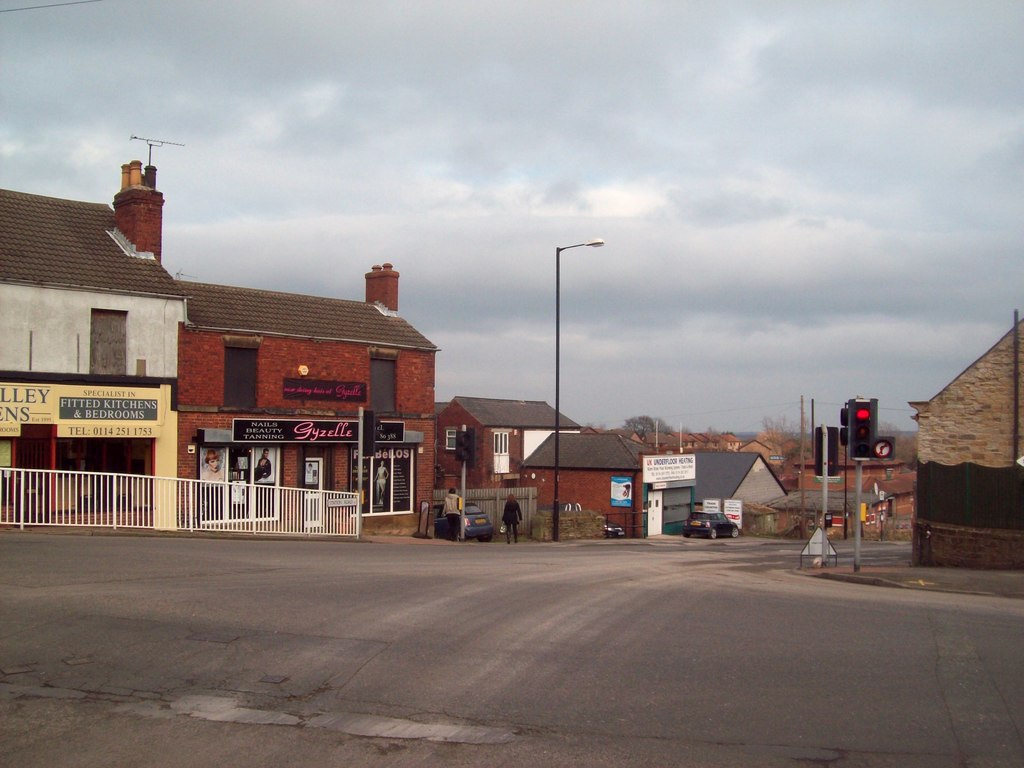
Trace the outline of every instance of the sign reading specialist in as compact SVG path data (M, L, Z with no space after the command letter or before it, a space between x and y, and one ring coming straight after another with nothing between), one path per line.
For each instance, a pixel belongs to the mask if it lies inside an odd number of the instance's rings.
M320 400L342 402L365 402L367 391L365 382L348 382L302 379L285 379L283 385L283 395L285 399Z
M319 420L239 419L234 419L232 425L232 438L233 442L252 443L277 443L281 442L300 443L354 443L358 441L359 433L359 419L329 421ZM405 436L404 424L400 422L387 422L377 421L376 426L376 442L402 442Z

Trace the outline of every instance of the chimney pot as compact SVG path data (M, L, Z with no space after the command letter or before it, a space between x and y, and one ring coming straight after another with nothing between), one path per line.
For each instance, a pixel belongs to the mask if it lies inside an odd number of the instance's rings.
M142 185L142 162L138 160L130 161L129 168L129 186L133 187Z
M372 304L379 303L394 312L398 312L398 293L399 273L393 270L393 265L386 262L383 266L379 265L372 266L371 271L365 274L366 286L366 302Z

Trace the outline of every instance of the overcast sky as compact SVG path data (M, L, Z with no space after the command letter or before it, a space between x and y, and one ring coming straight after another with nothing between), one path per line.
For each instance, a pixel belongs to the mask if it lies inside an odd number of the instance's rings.
M561 411L579 422L612 427L637 414L659 416L677 428L755 431L766 418L799 424L800 398L815 399L817 422L838 423L838 407L852 395L878 397L882 421L912 430L910 401L930 399L1010 329L1024 283L1024 2L1013 1L747 2L512 0L294 0L105 0L26 10L34 0L0 0L0 187L63 198L109 203L119 187L121 163L148 158L149 147L131 135L177 142L151 150L165 198L163 264L186 279L363 300L365 272L386 261L401 273L399 313L437 345L437 399L474 396L554 401L555 248L603 237L606 247L569 249L561 257Z

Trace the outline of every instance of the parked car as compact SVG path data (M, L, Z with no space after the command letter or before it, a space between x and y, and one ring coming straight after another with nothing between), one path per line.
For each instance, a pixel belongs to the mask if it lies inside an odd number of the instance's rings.
M684 537L697 536L702 536L714 539L723 536L738 537L740 532L738 526L727 518L724 513L696 512L691 514L684 523L683 532Z
M464 535L465 540L475 539L481 542L488 542L492 540L494 531L493 525L486 514L476 505L467 503L464 507L465 528ZM440 539L447 539L449 535L449 528L447 519L444 514L443 504L435 505L434 537Z
M604 536L607 538L625 537L626 533L623 527L617 524L605 521L604 526Z

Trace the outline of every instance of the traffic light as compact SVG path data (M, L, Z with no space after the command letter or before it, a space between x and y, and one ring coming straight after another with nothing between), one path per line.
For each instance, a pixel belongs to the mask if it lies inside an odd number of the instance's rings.
M849 401L847 407L848 411L847 416L849 422L848 451L850 459L864 461L876 458L873 452L877 422L877 399L854 398Z
M827 465L827 473L830 477L838 475L839 429L835 427L826 427L828 460ZM821 427L816 427L814 435L814 476L821 477L825 475L822 457L823 432Z
M841 408L840 415L840 421L841 427L839 437L840 442L843 446L847 446L849 442L848 438L849 434L849 408L848 405Z
M456 433L456 449L455 451L457 460L464 462L471 465L474 460L475 438L475 431L472 427Z

